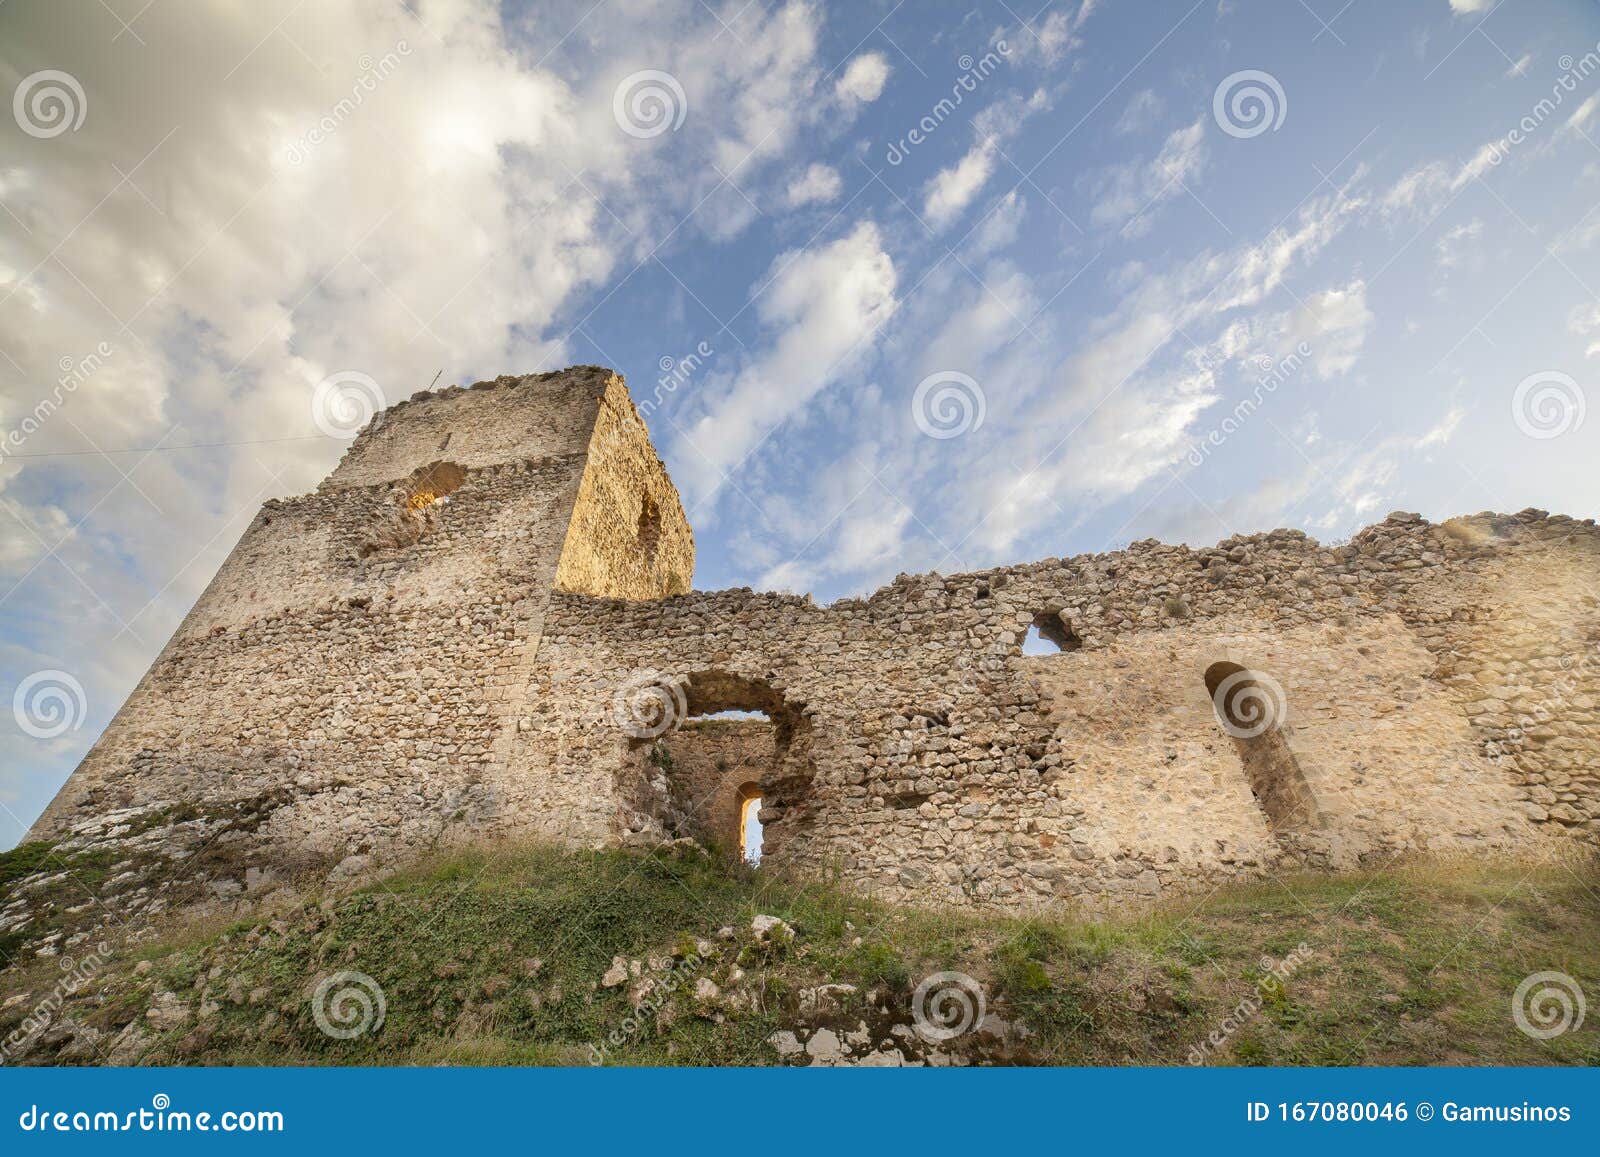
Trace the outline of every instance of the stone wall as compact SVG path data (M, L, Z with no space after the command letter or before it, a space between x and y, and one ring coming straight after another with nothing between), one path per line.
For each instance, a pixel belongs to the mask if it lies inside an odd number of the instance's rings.
M681 835L640 807L611 808L607 790L639 756L616 696L645 674L662 684L736 678L765 687L806 726L808 766L768 827L767 862L808 870L835 868L859 887L901 900L958 904L1109 903L1302 865L1349 869L1410 853L1548 855L1596 837L1596 679L1600 537L1593 525L1531 511L1515 517L1481 516L1438 526L1401 514L1334 548L1293 531L1248 537L1198 551L1143 541L1123 551L952 576L905 576L870 597L819 608L806 599L738 590L643 602L559 596L552 601L525 730L525 747L542 755L502 789L552 801L570 784L595 806L568 811L563 822L593 839ZM1222 661L1267 677L1283 713L1272 734L1292 754L1314 803L1315 824L1277 832L1256 797L1238 744L1219 724L1205 672ZM1042 615L1053 615L1071 650L1045 658L1021 655L1023 634ZM1539 705L1543 717L1509 753L1503 736L1512 711ZM1507 689L1497 698L1481 688L1484 677Z
M764 862L782 870L836 873L846 884L896 900L955 905L1121 904L1296 866L1347 869L1407 854L1552 856L1595 845L1600 784L1600 534L1593 524L1531 511L1430 523L1399 514L1335 547L1283 530L1196 550L1144 540L1124 550L953 575L903 576L868 597L819 606L807 598L745 590L688 593L694 546L687 518L619 378L594 367L420 395L380 416L315 494L268 503L143 681L31 834L57 840L117 809L275 801L240 856L269 866L291 846L363 866L401 860L439 842L536 835L579 844L725 837L732 794L754 774L763 796ZM728 710L765 712L770 748L748 727L678 726L693 716ZM1216 705L1226 685L1269 712L1255 733ZM1024 657L1023 635L1036 624L1062 653Z

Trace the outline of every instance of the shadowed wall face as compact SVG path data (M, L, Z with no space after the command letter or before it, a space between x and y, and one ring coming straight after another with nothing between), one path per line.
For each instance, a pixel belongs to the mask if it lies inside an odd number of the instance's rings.
M1304 832L1319 825L1317 808L1305 776L1286 739L1288 709L1282 688L1271 677L1262 678L1237 663L1223 661L1211 665L1205 672L1205 684L1220 726L1233 740L1253 794L1274 833Z

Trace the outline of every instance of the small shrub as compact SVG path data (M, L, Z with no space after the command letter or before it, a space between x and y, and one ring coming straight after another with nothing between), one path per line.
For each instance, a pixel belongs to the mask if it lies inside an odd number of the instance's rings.
M887 944L874 942L864 944L856 952L856 966L863 981L868 985L881 984L893 990L904 990L909 988L911 979L909 971L899 953Z

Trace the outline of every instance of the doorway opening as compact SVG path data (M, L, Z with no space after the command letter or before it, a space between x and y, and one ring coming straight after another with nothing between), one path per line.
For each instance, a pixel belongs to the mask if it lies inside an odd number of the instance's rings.
M740 857L743 862L752 866L760 865L762 851L762 828L760 817L762 802L759 785L753 782L741 785L739 807Z
M629 814L646 813L668 838L691 837L743 863L784 862L786 849L807 832L816 806L812 796L811 722L802 705L788 699L765 680L718 670L693 672L682 681L684 711L679 725L652 740L634 740L624 797Z

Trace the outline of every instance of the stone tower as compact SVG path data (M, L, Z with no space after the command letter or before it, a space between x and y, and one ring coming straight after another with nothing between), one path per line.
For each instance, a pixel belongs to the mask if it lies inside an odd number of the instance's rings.
M316 847L358 815L375 842L425 840L472 792L485 764L507 753L553 590L636 599L688 592L694 565L693 537L680 501L619 375L596 366L419 393L379 414L352 444L337 468L312 494L267 503L96 745L29 833L29 839L59 839L80 819L110 810L176 800L214 812L265 800L262 834Z

